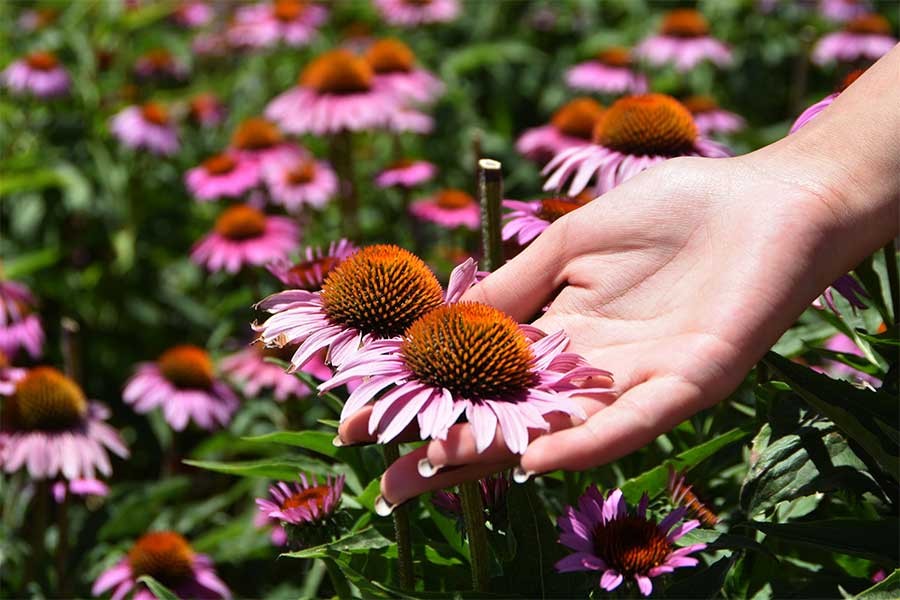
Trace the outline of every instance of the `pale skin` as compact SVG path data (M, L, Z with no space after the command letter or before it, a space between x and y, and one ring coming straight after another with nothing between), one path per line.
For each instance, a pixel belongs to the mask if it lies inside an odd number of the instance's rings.
M896 47L799 132L751 154L727 159L675 158L644 172L553 224L519 255L468 292L464 299L493 304L524 323L550 302L549 311L532 323L546 332L565 330L572 341L567 350L581 354L593 365L613 372L615 394L604 398L580 398L588 419L552 418L551 432L533 431L530 445L522 457L510 454L499 433L493 445L479 455L467 424L454 425L446 441L434 440L397 460L385 473L381 483L382 499L391 507L417 495L512 467L527 476L559 469L580 470L608 463L644 446L685 419L730 395L762 355L828 285L898 235L900 218L900 46ZM372 442L367 427L369 408L342 423L338 438L345 444Z

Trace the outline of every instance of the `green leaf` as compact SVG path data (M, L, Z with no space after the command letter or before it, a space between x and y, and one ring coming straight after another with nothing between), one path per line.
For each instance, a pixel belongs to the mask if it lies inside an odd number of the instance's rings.
M687 450L636 477L628 480L620 487L626 499L633 503L638 501L645 492L652 498L664 490L667 485L669 466L677 470L689 470L727 446L743 439L750 434L749 428L736 428Z
M891 322L890 312L886 304L884 291L882 287L881 280L875 268L875 262L874 255L871 255L858 266L854 270L858 279L870 296L865 301L876 308L884 321Z
M868 491L880 496L880 490L864 464L855 454L844 437L834 430L833 423L822 422L797 428L796 432L768 442L769 424L765 425L754 443L753 453L756 457L745 477L740 496L741 505L751 516L771 508L780 503L816 493L841 489L851 489L861 493Z
M144 575L138 578L138 582L141 582L147 585L151 592L160 600L178 600L178 596L162 584L149 575Z
M332 440L335 436L331 433L316 431L280 431L261 435L242 438L248 441L254 442L273 443L283 444L302 448L313 451L331 458L337 457L342 449L333 445Z
M330 556L334 553L365 553L371 550L383 548L394 544L371 526L362 530L342 537L329 543L293 552L284 553L280 556L295 558L324 558Z
M865 590L856 596L855 599L862 600L895 600L900 597L900 569L895 569L893 573L883 580L875 585Z
M768 535L790 542L823 550L854 555L881 561L887 559L895 563L898 559L897 539L900 534L900 521L896 518L888 518L880 520L845 519L832 519L823 521L792 523L771 523L750 521L749 525Z
M358 478L351 468L342 464L329 464L315 458L296 456L282 456L248 461L230 462L191 460L184 460L183 463L192 466L225 474L246 477L258 477L277 480L290 481L297 479L299 472L312 473L321 476L345 474L348 488L358 494L362 489Z
M884 472L893 477L900 469L900 434L896 425L900 418L900 405L888 394L858 389L846 382L834 380L770 352L763 361L771 368L818 413L832 420L844 435L855 442L874 459Z
M39 271L52 266L57 263L60 257L60 251L56 248L43 248L43 249L26 253L4 260L3 267L3 276L13 280L20 279Z

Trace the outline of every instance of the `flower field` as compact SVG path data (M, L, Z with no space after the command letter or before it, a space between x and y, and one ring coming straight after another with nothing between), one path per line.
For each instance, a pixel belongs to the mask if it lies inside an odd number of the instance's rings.
M900 328L897 210L900 66L897 3L886 0L257 0L44 0L0 3L0 598L612 598L900 598Z

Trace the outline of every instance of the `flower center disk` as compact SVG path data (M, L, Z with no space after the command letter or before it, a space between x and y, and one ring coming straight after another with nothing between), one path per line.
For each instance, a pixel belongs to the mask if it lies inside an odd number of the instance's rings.
M215 231L227 239L234 241L242 241L259 237L266 231L266 218L264 213L257 209L247 205L236 205L226 209L218 218L215 224Z
M87 402L81 388L72 380L56 369L49 367L38 367L28 371L25 377L18 382L11 404L16 424L26 430L56 430L69 428L82 420L87 412Z
M236 166L236 161L230 156L226 154L219 154L206 159L203 163L203 167L206 172L213 175L223 175L232 172Z
M29 67L42 71L48 71L57 67L58 63L57 57L52 52L38 51L30 54L26 57L26 61Z
M299 81L300 85L313 89L322 94L350 94L367 92L372 88L373 71L366 61L345 49L337 49L321 55L312 61L302 72Z
M554 222L563 216L571 212L584 205L585 202L578 201L574 199L569 200L558 198L545 198L540 201L541 205L537 215L542 219L549 222Z
M625 97L618 100L604 113L597 126L595 133L596 141L602 145L625 154L675 156L689 154L692 150L698 134L693 118L687 108L672 97L660 94Z
M582 97L572 100L556 111L551 120L552 125L563 134L573 137L589 140L596 124L604 112L604 107L591 98Z
M597 55L597 60L601 63L608 66L625 68L631 66L631 55L629 49L622 47L613 47L600 51Z
M312 160L304 160L295 167L288 171L286 175L287 182L291 185L301 185L309 183L314 179L316 172L316 163Z
M301 507L307 507L313 501L319 510L323 510L326 499L330 491L329 487L325 485L320 485L303 490L295 493L285 500L281 507L284 510Z
M671 37L692 38L702 37L708 35L709 31L709 24L705 17L699 12L693 9L675 9L666 14L661 25L660 31L663 35Z
M380 74L412 71L415 61L415 56L409 47L399 40L392 38L386 38L373 43L366 52L365 59L375 73Z
M174 585L191 576L193 569L194 552L186 540L180 535L174 532L166 531L147 533L137 540L128 553L128 560L135 579L143 575L149 575L166 585Z
M267 120L259 117L254 117L246 120L241 123L235 132L232 138L232 145L237 148L243 150L261 150L273 147L282 142L282 135L276 126Z
M142 58L148 64L155 70L162 71L169 69L174 65L174 59L171 53L167 50L163 48L155 48L144 54Z
M443 296L440 284L422 260L405 250L393 245L376 245L363 248L345 260L328 275L322 289L322 297L325 313L331 323L356 329L379 338L399 337L418 318L441 304Z
M443 190L437 195L436 204L441 208L452 210L462 209L472 205L475 202L473 197L467 193L461 190L452 188Z
M184 389L208 389L212 384L214 376L213 364L207 352L199 347L190 345L183 345L173 347L164 352L157 360L157 364L164 377L177 388Z
M153 102L146 102L141 108L141 112L144 119L146 121L153 124L162 126L167 124L169 119L168 112L161 104Z
M891 31L890 23L883 16L873 13L860 16L848 22L844 28L846 32L868 35L889 35Z
M533 356L529 343L514 320L499 310L481 303L463 302L441 306L412 324L404 337L401 351L404 361L417 379L432 386L447 389L458 399L514 401L534 383L536 378L532 368Z
M607 565L627 578L631 578L636 574L646 574L648 570L663 563L671 550L671 545L666 536L654 522L631 514L600 525L594 531L594 545L596 555L604 560Z
M710 96L697 95L693 96L690 96L682 100L682 104L686 107L691 114L700 114L714 111L718 109L719 107L716 101Z
M276 0L273 9L273 13L276 19L283 22L291 22L297 20L306 10L307 3L300 0Z

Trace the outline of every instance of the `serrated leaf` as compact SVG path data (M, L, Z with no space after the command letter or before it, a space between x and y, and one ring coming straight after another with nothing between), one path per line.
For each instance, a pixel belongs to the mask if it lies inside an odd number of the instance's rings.
M888 518L880 520L845 519L832 519L824 521L789 523L771 523L750 521L749 525L768 535L796 544L883 561L887 559L893 562L898 560L897 538L900 533L900 521L896 518Z
M175 594L165 586L156 580L152 576L144 575L138 578L138 582L141 582L147 585L151 592L160 600L179 600L177 595Z
M883 393L858 389L848 383L831 379L770 352L763 361L791 386L816 412L830 419L843 434L854 441L874 459L887 475L895 477L900 468L900 436L896 424L900 419L900 408L895 398Z
M798 428L796 433L783 436L769 443L758 438L754 444L755 459L744 480L740 497L741 505L751 516L769 509L781 502L792 500L815 493L843 489L880 494L877 484L868 472L864 464L849 447L845 438L834 430L834 425L825 422Z
M687 450L636 477L628 480L620 487L626 499L633 503L638 502L642 494L646 492L651 498L663 491L667 485L669 466L677 470L689 470L707 458L729 445L745 438L750 434L750 430L746 428L736 428Z
M342 537L329 543L297 551L280 554L284 557L297 558L324 558L329 556L333 553L364 553L376 549L384 548L394 543L385 537L371 526L362 530Z

